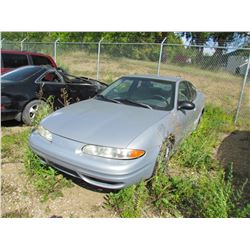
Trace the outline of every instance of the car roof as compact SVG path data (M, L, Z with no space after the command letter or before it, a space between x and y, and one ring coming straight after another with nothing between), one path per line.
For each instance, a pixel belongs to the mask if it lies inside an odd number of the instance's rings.
M48 69L54 69L52 66L48 65L24 65L26 66L19 67L14 70L16 70L26 68L38 68L47 70Z
M160 75L160 76L152 74L147 74L149 75L125 75L124 77L142 78L149 79L161 80L166 81L177 82L181 80L185 80L181 77L173 76L164 76Z
M28 55L26 54L30 55L34 55L46 57L50 57L50 56L45 54L33 52L27 51L10 50L9 50L1 50L1 53L17 54L21 54Z

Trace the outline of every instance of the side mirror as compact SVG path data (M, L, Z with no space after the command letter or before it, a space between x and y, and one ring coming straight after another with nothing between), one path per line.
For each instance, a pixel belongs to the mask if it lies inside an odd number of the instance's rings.
M193 110L195 108L195 104L189 101L180 101L182 102L178 102L178 110Z

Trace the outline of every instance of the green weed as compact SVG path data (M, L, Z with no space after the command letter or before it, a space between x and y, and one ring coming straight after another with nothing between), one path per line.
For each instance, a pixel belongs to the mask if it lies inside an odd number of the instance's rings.
M62 187L71 187L73 182L63 177L63 175L58 173L55 169L42 162L36 154L34 154L28 146L24 154L24 162L26 173L30 180L33 184L35 188L41 195L41 201L45 201L51 198L53 199L57 197L62 196ZM49 97L46 102L40 106L33 123L36 127L40 122L40 121L53 112L53 97Z
M210 169L215 167L216 163L213 158L213 149L217 146L218 142L218 137L220 133L225 132L232 130L233 126L233 117L227 114L220 108L207 105L198 129L186 138L181 144L177 153L173 157L172 162L176 165L180 167L184 167L204 169Z
M2 139L1 147L2 159L4 158L8 158L10 161L15 162L20 161L20 157L21 159L24 151L25 145L27 145L27 138L31 131L31 129L27 129L27 130L13 134L3 136Z
M51 113L53 112L53 106L54 100L53 96L49 96L45 103L44 101L39 107L38 111L37 111L33 121L32 124L32 125L37 126L40 122L43 119Z
M170 161L167 169L163 154L158 157L155 175L149 180L122 190L117 193L112 193L108 195L108 201L110 206L122 217L140 217L145 216L145 207L150 208L155 215L166 217L203 217L212 218L243 217L250 216L250 204L243 205L243 192L246 182L239 188L234 187L232 183L232 170L226 177L224 171L213 157L213 151L218 143L218 133L233 130L233 121L232 117L219 108L208 105L206 109L198 130L196 131L182 142L179 149ZM178 169L178 175L171 175L168 168L173 167ZM184 176L180 173L185 169L190 169ZM138 210L135 205L137 200L141 200Z
M238 190L232 186L232 176L225 180L224 172L221 170L217 172L212 174L206 171L200 173L197 177L185 178L177 177L170 179L171 186L170 190L171 190L172 203L184 217L195 217L216 218L239 217L243 216L244 217L248 215L250 211L247 206L241 208L242 196L242 190L244 185Z
M28 146L28 138L31 132L31 128L29 128L24 131L14 134L10 135L6 135L2 137L2 157L5 158L6 157L14 161L20 161L21 158L24 163L25 172L28 177L30 181L41 196L41 200L44 201L48 200L50 198L55 198L62 195L62 188L72 186L72 182L65 178L54 169L41 162L38 156L32 152ZM52 107L53 99L49 98L46 103L41 105L35 117L34 124L36 127L43 118L50 114L53 110L53 105ZM5 216L12 216L11 214Z
M145 207L145 203L148 198L148 191L145 185L145 182L141 181L138 185L133 185L121 190L117 193L112 193L108 194L107 199L108 201L107 206L113 208L118 212L121 217L126 218L130 218L143 217L143 211Z
M50 198L54 199L55 198L63 195L62 192L62 188L67 187L71 187L73 183L69 180L63 177L63 175L58 173L55 169L49 166L42 162L41 161L37 155L33 153L30 149L27 149L25 153L24 159L24 163L26 172L27 175L37 191L41 194L41 200L44 201L48 200Z

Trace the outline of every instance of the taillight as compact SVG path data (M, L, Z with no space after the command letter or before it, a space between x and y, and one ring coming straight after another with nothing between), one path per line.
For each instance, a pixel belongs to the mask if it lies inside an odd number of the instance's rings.
M5 108L5 107L2 103L1 105L1 110L4 110Z

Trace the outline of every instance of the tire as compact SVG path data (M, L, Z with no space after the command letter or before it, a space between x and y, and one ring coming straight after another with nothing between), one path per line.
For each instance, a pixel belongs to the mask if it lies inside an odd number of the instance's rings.
M171 153L173 149L173 140L172 142L169 138L167 139L166 139L162 145L160 153L164 158L164 163L167 164L171 155ZM166 143L166 146L164 150L163 144Z
M43 102L44 104L44 101L40 100L34 100L30 102L25 106L25 107L22 113L22 121L27 125L31 125L33 120L34 120L35 115L39 107Z
M158 166L159 162L159 157L163 157L162 163L164 166L163 172L164 171L165 171L169 160L174 146L174 139L168 137L168 138L163 141L165 142L163 142L158 156L156 162L154 170L152 174L153 177L159 168ZM165 147L164 148L164 143L167 146Z

